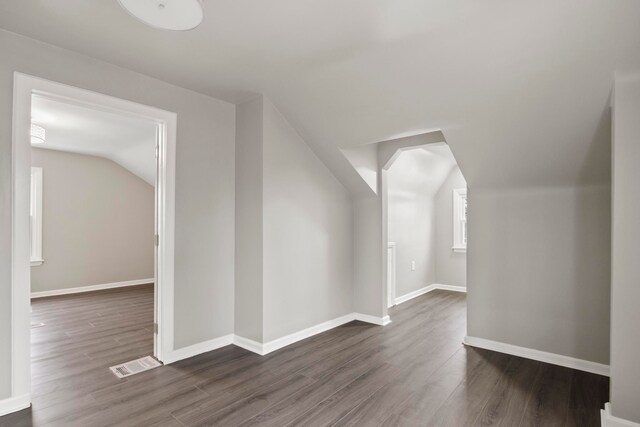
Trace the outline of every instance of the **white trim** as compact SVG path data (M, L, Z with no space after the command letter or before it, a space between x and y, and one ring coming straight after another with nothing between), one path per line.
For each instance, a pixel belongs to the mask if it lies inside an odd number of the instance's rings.
M101 290L125 287L154 283L153 277L148 279L142 279L94 285L79 287L69 288L47 291L31 292L31 299L55 296L89 292Z
M462 286L456 286L440 284L433 284L417 290L396 298L395 300L395 304L398 305L417 297L425 294L435 290L443 290L467 293L466 287Z
M254 353L261 355L265 355L264 348L264 344L258 342L238 335L234 335L233 344L237 346L245 349Z
M233 341L235 345L260 355L265 355L297 342L327 331L353 321L357 320L382 326L392 323L388 315L383 318L357 313L351 313L319 324L265 343L261 343L235 334Z
M601 427L640 427L640 423L633 422L631 421L616 417L611 414L611 405L608 401L605 405L605 408L601 410Z
M453 225L453 244L452 251L459 253L466 253L466 244L463 239L464 234L461 225L461 219L463 212L463 202L467 197L467 187L463 188L453 189L453 219L452 217ZM466 220L465 222L465 228L466 226Z
M387 260L387 263L391 262L391 269L387 268L387 309L395 305L396 293L396 265L397 261L396 242L387 242L387 255L391 249L391 261Z
M173 353L174 303L173 299L174 285L175 206L175 161L177 118L176 113L27 75L14 71L12 138L11 199L11 348L11 396L27 396L31 390L30 369L30 258L29 220L31 149L30 139L31 103L33 93L93 108L150 119L157 123L159 132L158 193L162 197L156 197L156 204L159 208L157 226L160 237L157 252L157 268L155 294L155 313L159 330L154 339L154 356L164 362L164 355Z
M371 323L376 325L385 326L391 323L390 316L378 317L360 313L354 313L355 319L356 320L368 323Z
M609 365L602 364L566 356L518 346L476 337L466 336L462 342L466 345L526 358L534 360L583 371L605 376L609 376Z
M431 286L433 286L438 290L444 290L449 291L466 293L468 291L467 290L466 286L458 286L442 284L434 284Z
M396 298L395 300L395 304L398 305L417 297L423 295L436 289L434 285L430 285L425 287Z
M261 343L238 335L231 334L169 352L165 357L164 363L169 364L226 346L232 344L257 354L261 355L265 355L297 342L356 320L383 326L392 323L388 315L383 318L357 313L349 313L349 314L333 319L265 343Z
M30 141L31 105L31 96L34 84L22 75L14 74L14 86L12 132L12 151L11 200L12 217L11 254L11 296L12 300L11 317L11 396L15 398L19 396L29 396L31 387L30 374L30 247L30 225L29 227L31 150Z
M178 349L166 354L165 354L164 364L169 364L201 354L208 352L230 345L234 343L234 334L229 334L224 336L216 338L189 346Z
M354 320L355 318L353 313L352 313L316 325L288 335L268 342L264 344L262 350L264 354L267 354L274 351L294 343L329 330L350 322Z
M42 233L43 213L43 167L31 167L30 172L30 216L34 222L30 224L30 266L41 266L44 261L42 257L42 241L43 237Z
M26 394L20 396L7 398L0 401L0 416L19 411L27 408L31 406L30 395Z

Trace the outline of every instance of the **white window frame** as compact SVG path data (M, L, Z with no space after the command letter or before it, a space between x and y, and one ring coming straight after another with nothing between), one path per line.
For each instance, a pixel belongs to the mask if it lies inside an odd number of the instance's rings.
M43 171L42 167L31 167L31 174L30 215L30 266L39 266L43 264L44 260L42 254L42 227Z
M465 201L467 198L467 188L453 189L453 244L452 251L460 253L466 253L467 249L467 242L465 239L465 230L467 226L467 220L464 212L465 206Z

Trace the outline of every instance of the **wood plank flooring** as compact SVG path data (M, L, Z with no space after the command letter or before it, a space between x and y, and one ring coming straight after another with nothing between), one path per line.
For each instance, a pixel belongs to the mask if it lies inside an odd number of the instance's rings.
M131 288L33 300L33 321L46 323L46 327L32 329L33 408L0 418L0 426L399 426L599 426L599 410L608 399L608 378L461 345L465 330L465 294L437 290L391 309L392 324L385 327L353 322L261 357L233 345L118 381L107 367L152 353L153 290L150 285Z

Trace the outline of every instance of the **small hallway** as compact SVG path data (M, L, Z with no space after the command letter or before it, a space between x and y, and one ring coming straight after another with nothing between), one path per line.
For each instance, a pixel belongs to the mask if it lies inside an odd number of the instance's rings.
M48 326L32 329L34 407L0 418L0 426L189 426L284 425L339 426L355 425L452 426L474 425L531 426L599 426L599 410L608 398L608 379L597 375L461 345L466 329L466 294L436 289L389 309L394 322L382 327L355 321L262 356L232 345L120 380L109 371L109 366L150 353L152 346L147 329L153 326L153 286L142 286L40 299L33 304L33 319ZM123 313L135 313L135 318L124 318ZM89 332L92 340L81 340Z

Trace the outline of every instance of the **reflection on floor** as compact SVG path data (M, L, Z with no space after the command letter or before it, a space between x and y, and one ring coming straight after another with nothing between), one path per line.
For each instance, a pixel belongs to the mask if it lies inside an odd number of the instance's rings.
M48 325L33 331L33 408L0 419L0 425L110 426L115 425L173 426L210 425L266 425L449 426L479 425L526 426L599 426L599 412L608 396L608 378L501 354L461 346L465 330L465 294L437 290L391 309L392 323L385 327L353 322L262 357L232 346L120 380L108 370L108 366L151 353L152 287L142 287L33 301L34 319Z

